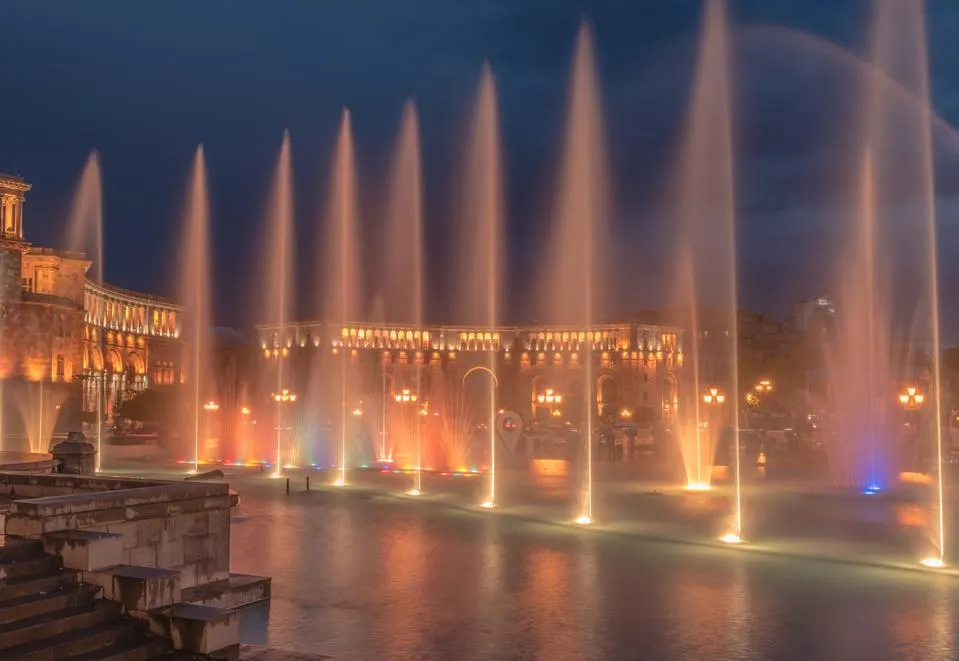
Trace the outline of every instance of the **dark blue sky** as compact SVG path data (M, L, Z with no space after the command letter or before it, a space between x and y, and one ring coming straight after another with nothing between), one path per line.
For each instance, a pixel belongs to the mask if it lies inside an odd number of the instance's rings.
M172 293L180 206L193 150L201 140L206 146L214 210L219 322L238 325L253 321L255 297L243 293L259 281L265 197L282 130L289 126L293 142L301 262L308 262L340 108L353 110L367 232L375 233L381 190L404 100L415 97L421 111L432 253L439 254L450 219L450 197L481 62L489 57L498 79L508 172L512 281L527 282L540 255L560 140L568 71L576 28L583 14L593 22L613 161L619 241L609 256L622 284L622 312L664 303L661 292L672 276L670 251L657 210L682 120L701 9L699 0L630 0L584 3L561 0L350 0L58 1L4 2L0 68L0 170L24 175L34 186L27 211L28 239L61 245L71 192L90 148L99 148L104 171L107 279L119 286ZM862 53L871 5L867 0L734 0L730 5L735 31L742 271L745 303L779 311L826 288L816 228L835 221L830 185L842 167L841 136L850 129L848 87L856 72L815 41L822 38ZM948 123L959 123L958 2L935 0L929 4L934 105ZM952 217L959 177L948 176L953 143L939 133L943 147L942 214ZM941 233L945 257L958 254L956 226L947 218ZM440 281L441 261L433 259L434 280ZM443 304L435 303L432 315L443 317Z

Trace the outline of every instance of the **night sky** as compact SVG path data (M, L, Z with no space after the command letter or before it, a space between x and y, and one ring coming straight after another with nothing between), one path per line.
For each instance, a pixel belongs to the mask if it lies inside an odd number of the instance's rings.
M290 129L294 153L300 280L310 280L314 228L322 205L339 113L344 104L353 111L366 237L378 235L385 182L403 102L411 96L419 104L424 145L429 242L433 283L447 281L442 255L452 222L452 195L480 67L488 57L498 80L507 164L511 279L513 317L518 318L541 256L561 141L568 74L576 29L584 15L594 26L613 168L617 240L608 255L616 277L618 316L666 303L673 261L661 200L683 120L701 11L699 0L621 0L586 4L561 0L349 0L230 0L113 0L3 2L0 61L0 171L22 175L34 184L26 211L26 238L41 244L62 245L73 188L90 148L99 148L104 171L107 281L130 289L173 294L180 214L192 153L203 141L209 166L215 233L216 322L241 327L259 318L251 292L261 280L264 211L270 178L284 127ZM738 0L730 3L736 64L736 138L743 304L785 315L794 303L830 289L822 259L823 229L842 222L835 182L847 176L843 137L855 123L850 92L857 68L832 54L823 39L862 54L867 41L871 3L866 0ZM942 127L936 133L944 307L948 338L959 339L959 283L957 205L959 141ZM933 104L947 124L959 124L959 2L934 0L929 3ZM428 311L433 320L445 319L447 290L436 284ZM311 283L301 288L301 315L312 314Z

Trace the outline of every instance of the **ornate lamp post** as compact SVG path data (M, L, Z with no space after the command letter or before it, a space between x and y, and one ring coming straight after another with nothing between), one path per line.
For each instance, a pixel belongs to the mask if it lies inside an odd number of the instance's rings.
M295 403L297 398L297 394L287 389L283 389L279 392L275 392L271 394L271 399L277 404L277 424L276 428L277 436L276 461L275 465L274 476L279 477L281 473L282 432L291 428L283 426L282 406Z
M550 416L557 416L561 415L561 411L557 407L562 403L563 397L551 388L548 388L536 396L536 402L538 405L548 407Z

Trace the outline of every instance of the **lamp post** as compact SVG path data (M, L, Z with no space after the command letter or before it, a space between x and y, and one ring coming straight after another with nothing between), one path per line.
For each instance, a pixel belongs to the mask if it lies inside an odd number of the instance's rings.
M278 392L271 393L271 398L275 403L277 407L277 424L276 428L277 436L276 458L274 476L279 477L281 473L282 432L289 428L283 427L282 408L285 405L296 403L297 396L295 392L292 392L288 389L283 389Z
M921 407L925 399L925 396L916 385L910 385L905 387L899 395L899 401L902 407L908 411L912 410L916 410Z
M562 403L563 397L551 388L548 388L544 391L536 396L536 402L538 405L548 407L550 416L557 416L562 413L557 409L555 407Z

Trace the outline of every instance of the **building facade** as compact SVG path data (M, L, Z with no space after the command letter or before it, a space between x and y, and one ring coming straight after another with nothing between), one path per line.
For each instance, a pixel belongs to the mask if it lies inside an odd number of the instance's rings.
M78 410L93 413L99 409L109 421L118 402L151 385L173 383L179 376L179 348L181 307L154 296L132 292L90 281L87 275L91 262L84 253L33 246L24 236L24 198L32 186L18 176L0 175L0 379L14 387L5 389L4 411L14 410L22 428L19 442L3 443L2 448L45 451L57 422L57 414L69 401L78 400ZM10 416L5 416L4 436L8 436Z
M349 378L347 399L352 410L364 397L377 401L392 401L405 392L416 392L421 401L429 400L441 377L446 383L467 384L470 379L493 379L498 406L515 411L529 421L554 412L555 395L559 395L568 416L572 418L589 403L603 420L624 419L644 423L670 422L676 418L683 358L681 330L673 327L638 324L612 324L583 329L532 326L491 328L357 324L339 325L320 322L302 322L279 326L263 325L256 328L260 355L257 381L263 391L256 397L267 398L278 389L315 390L318 382L337 383L335 365L347 361Z

